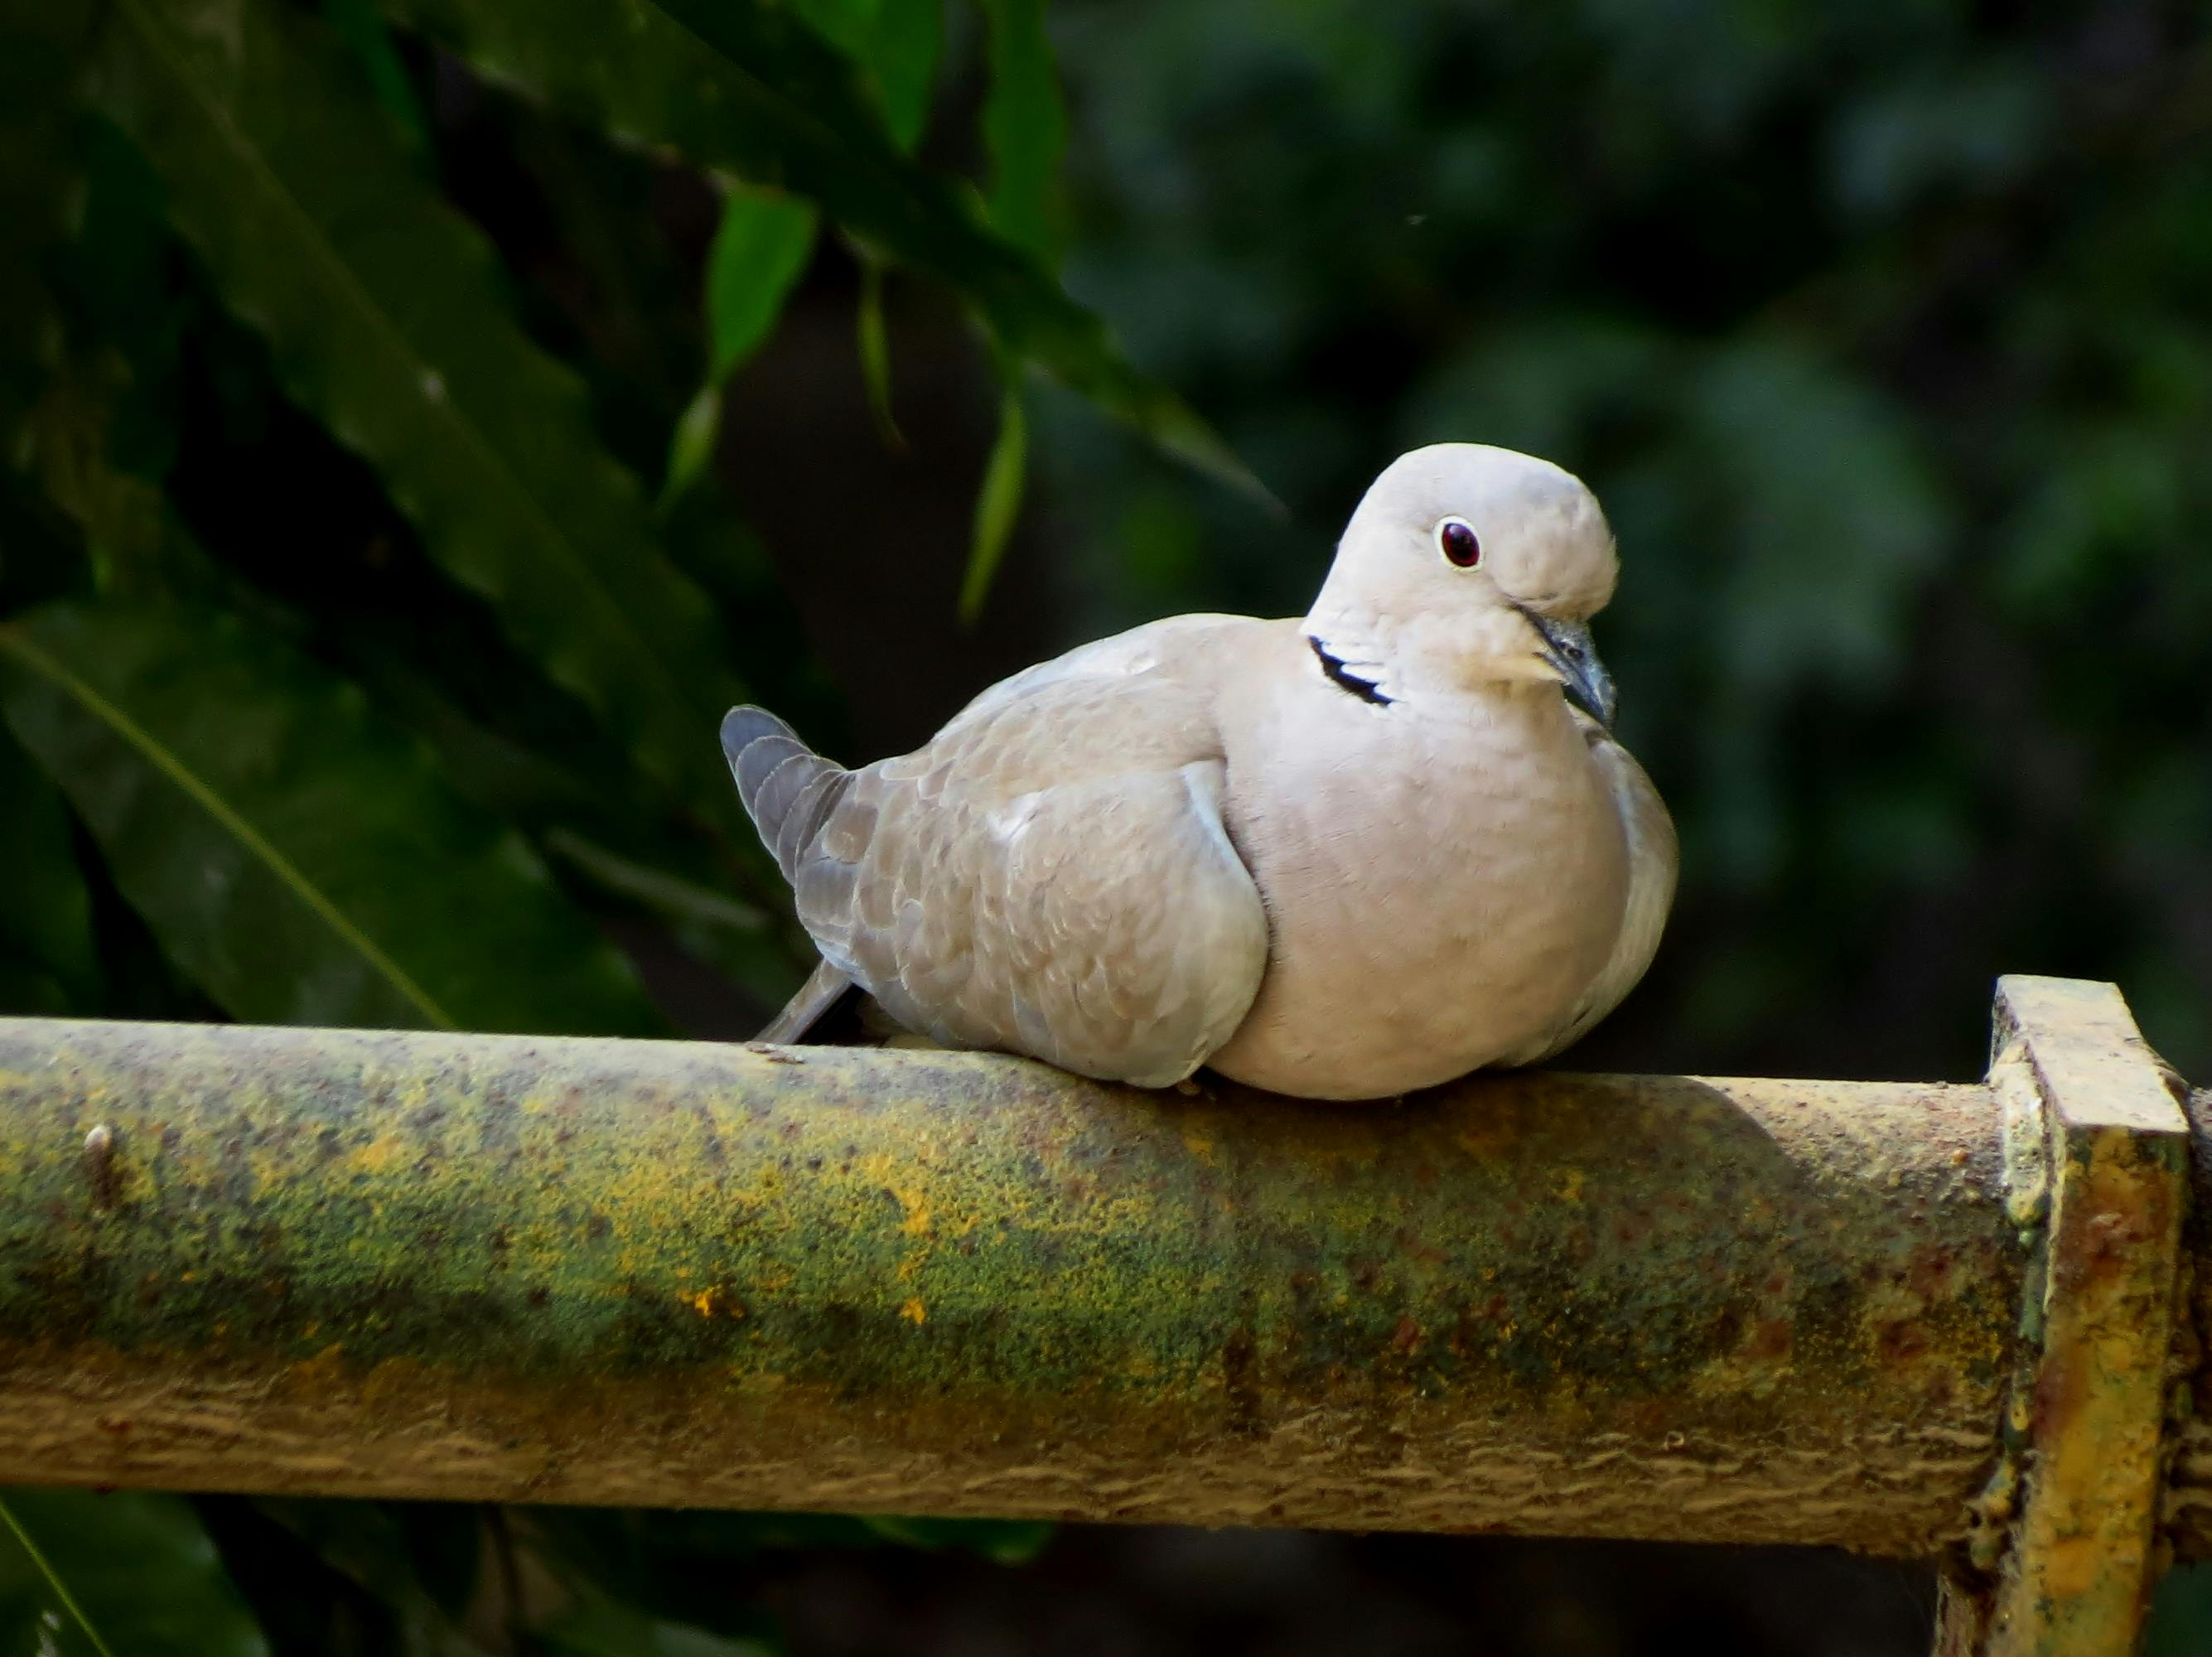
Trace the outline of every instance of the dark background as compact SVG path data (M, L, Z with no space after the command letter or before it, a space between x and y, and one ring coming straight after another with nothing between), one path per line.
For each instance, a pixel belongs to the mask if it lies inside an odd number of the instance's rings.
M1645 986L1567 1062L1580 1067L1887 1078L1972 1077L1984 1062L1990 980L2004 971L2117 980L2152 1041L2188 1076L2212 1074L2212 51L2201 9L2178 4L1979 5L1939 0L1311 5L1274 0L1057 0L1049 15L1070 126L1056 217L1067 287L1217 428L1288 510L1282 517L1158 454L1073 395L1032 379L1030 490L978 624L955 613L1000 389L992 359L951 294L894 271L885 289L896 446L878 433L854 338L863 264L826 238L766 343L730 380L711 470L662 519L686 569L737 571L715 590L742 675L835 756L857 762L913 745L993 678L1091 636L1181 610L1302 610L1365 482L1401 449L1448 438L1526 447L1582 474L1619 531L1624 579L1595 633L1622 689L1621 729L1674 810L1685 849L1680 900ZM772 1547L734 1581L793 1653L1905 1653L1924 1650L1933 1587L1920 1569L1783 1551L1069 1528L1024 1567L946 1551ZM377 688L376 666L450 648L483 669L454 698L486 727L574 760L558 695L513 674L483 605L447 590L373 470L301 410L190 246L165 228L143 164L97 122L78 130L98 205L59 264L81 331L105 269L157 317L93 422L118 476L158 486L162 503L137 579L158 592L179 537L286 614L307 657ZM436 187L495 243L513 305L538 343L584 374L600 440L654 487L674 420L702 379L701 270L719 204L698 173L628 154L404 38L395 50ZM683 1030L748 1035L794 970L786 937L734 943L576 875L556 812L518 804L514 820ZM101 950L93 989L17 992L7 1009L215 1017L238 1008L198 985L80 826L73 830ZM956 7L923 159L980 173L981 24ZM2178 1578L2158 1650L2212 1649L2203 1585ZM16 510L114 567L132 538L19 500ZM401 699L389 706L453 768L455 750Z

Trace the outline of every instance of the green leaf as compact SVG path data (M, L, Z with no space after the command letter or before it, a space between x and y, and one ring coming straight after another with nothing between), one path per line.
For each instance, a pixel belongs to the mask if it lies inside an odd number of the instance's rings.
M804 273L813 246L817 213L810 202L735 185L726 193L722 215L708 259L704 300L711 343L710 376L718 384L750 356L769 335L789 292Z
M389 31L369 0L323 0L322 14L360 60L377 100L398 121L419 155L427 162L434 151L430 124Z
M891 365L884 301L884 270L880 262L861 252L861 285L856 312L856 343L869 408L882 441L894 451L903 451L908 445L896 421L892 396Z
M1044 29L1045 0L982 0L988 20L992 82L982 109L981 124L994 175L988 200L993 224L1006 237L1054 264L1060 238L1054 223L1055 186L1066 136L1066 120L1057 84L1053 53Z
M1020 512L1026 470L1027 422L1018 385L1010 382L1003 393L998 435L988 463L978 497L971 550L958 601L961 620L971 625L979 616Z
M797 0L796 9L805 22L838 48L862 70L889 134L900 152L911 155L927 123L942 32L941 0Z
M99 976L90 902L73 847L66 806L28 756L0 725L0 953L19 967L35 968L84 1011L97 1005Z
M705 470L713 457L719 434L721 383L758 349L772 329L787 298L805 271L813 245L818 213L810 202L732 183L726 189L722 215L709 251L704 282L704 302L709 341L708 380L679 418L672 435L660 506L665 513Z
M216 1551L187 1502L179 1496L139 1492L94 1493L71 1490L20 1489L0 1495L0 1643L13 1650L97 1657L141 1657L141 1654L190 1652L196 1657L267 1657L268 1645L251 1613L222 1569Z
M722 401L719 386L712 383L702 387L678 419L672 431L663 486L656 509L664 516L708 469L718 447Z
M945 282L974 307L1004 347L1041 367L1172 453L1272 505L1273 498L1213 432L1176 398L1131 366L1096 316L1069 297L1035 257L988 228L964 185L918 167L902 153L850 62L776 0L553 0L521 9L501 0L379 0L386 11L443 43L487 76L634 142L674 150L697 165L812 197L846 231L904 264Z
M773 1648L757 1640L724 1637L694 1626L653 1618L629 1608L608 1601L574 1608L538 1631L550 1649L575 1657L773 1657Z
M462 802L423 750L384 727L357 689L229 617L187 610L56 605L0 628L0 712L84 818L120 889L175 962L233 1017L257 1022L538 1031L646 1032L659 1025L633 973L555 886L543 865L512 831Z
M915 149L927 123L942 38L942 0L878 0L872 39L866 56L884 111L887 127L897 148L909 155Z
M1057 1527L1050 1522L1018 1520L922 1519L871 1515L861 1521L877 1534L905 1545L931 1550L959 1549L974 1552L1000 1564L1011 1566L1025 1564L1035 1559L1055 1536Z
M723 822L731 822L727 780L710 739L713 715L739 691L709 601L659 553L635 482L599 448L574 377L531 343L509 316L490 251L412 172L380 111L325 28L270 0L116 0L101 57L98 99L151 159L167 187L176 222L201 252L228 304L264 335L286 389L374 465L443 569L489 601L515 646L603 719L645 772Z
M546 848L573 865L607 891L657 910L672 920L743 933L759 933L769 926L768 914L678 876L625 857L566 828L555 828L546 835Z

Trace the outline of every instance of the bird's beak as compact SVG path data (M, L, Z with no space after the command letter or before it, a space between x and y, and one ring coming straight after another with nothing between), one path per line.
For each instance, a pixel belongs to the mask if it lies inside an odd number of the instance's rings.
M1613 680L1598 657L1586 624L1554 620L1529 610L1524 612L1544 642L1544 659L1559 676L1567 700L1609 730L1617 711L1617 695Z

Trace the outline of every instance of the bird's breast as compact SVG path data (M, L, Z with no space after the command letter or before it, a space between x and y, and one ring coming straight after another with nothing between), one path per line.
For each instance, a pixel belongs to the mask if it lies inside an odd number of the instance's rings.
M1543 688L1455 698L1444 705L1369 705L1327 685L1225 722L1231 835L1262 892L1270 926L1270 962L1256 1002L1234 1036L1209 1062L1235 1080L1312 1096L1376 1097L1434 1084L1496 1060L1567 1020L1577 998L1602 968L1619 929L1627 888L1626 839L1608 791L1557 694Z

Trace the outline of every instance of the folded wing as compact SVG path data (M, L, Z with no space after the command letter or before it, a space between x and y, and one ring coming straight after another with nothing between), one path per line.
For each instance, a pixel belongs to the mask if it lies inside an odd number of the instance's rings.
M724 732L742 798L793 885L799 918L830 968L869 991L894 1019L946 1045L1024 1052L1079 1073L1157 1087L1185 1077L1233 1032L1255 995L1267 956L1267 921L1257 889L1223 826L1224 765L1212 689L1240 651L1261 646L1261 624L1239 618L1182 617L1087 646L988 690L921 750L848 772L812 754L772 717L748 708L733 713Z

